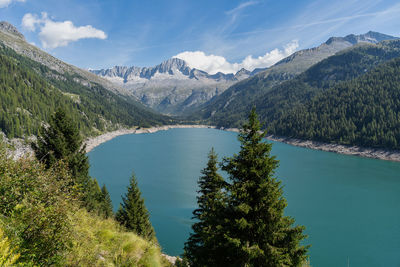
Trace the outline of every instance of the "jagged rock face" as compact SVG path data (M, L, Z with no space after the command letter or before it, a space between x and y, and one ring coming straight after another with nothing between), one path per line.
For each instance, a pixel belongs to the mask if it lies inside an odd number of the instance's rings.
M2 31L10 34L20 38L24 40L25 40L24 36L18 31L16 27L9 23L4 21L1 21L0 24L0 30Z
M365 34L357 35L351 34L344 37L332 37L324 43L328 45L334 42L348 42L353 45L360 43L366 42L367 43L371 43L375 44L385 40L389 40L398 39L395 37L376 32L370 31Z
M352 34L344 37L331 37L324 43L317 47L301 50L296 52L272 66L266 71L259 74L265 77L270 76L276 80L277 77L281 77L284 80L290 79L304 71L313 65L336 53L352 46L362 43L369 43L374 44L386 40L392 40L398 38L391 36L371 31L365 34L357 35Z
M130 91L145 104L163 113L178 114L185 113L208 102L215 97L217 98L232 85L230 97L223 96L231 101L236 97L242 97L237 92L233 85L240 81L244 80L253 76L258 76L254 79L264 79L270 81L267 87L271 87L279 83L293 78L313 65L330 56L342 50L350 47L359 43L377 43L383 40L396 39L394 37L375 32L370 32L361 35L350 35L343 37L331 37L324 43L317 47L296 52L290 56L280 61L270 68L260 69L256 69L251 72L244 69L239 70L236 74L230 74L218 73L211 75L206 72L196 69L191 69L183 60L175 58L169 59L154 67L132 67L116 66L110 69L94 70L92 72L114 83L122 86Z
M154 67L134 67L116 66L110 69L94 70L90 71L94 73L126 88L145 104L161 112L166 113L179 114L187 110L198 106L208 101L215 96L221 93L230 86L237 82L252 76L252 72L243 69L234 74L226 74L219 72L212 75L200 70L190 68L185 61L177 58L171 58Z

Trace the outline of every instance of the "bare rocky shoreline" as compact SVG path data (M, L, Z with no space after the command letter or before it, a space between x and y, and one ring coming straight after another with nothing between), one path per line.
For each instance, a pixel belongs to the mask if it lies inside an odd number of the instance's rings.
M301 147L331 152L342 154L364 157L384 160L395 161L400 162L400 151L388 150L382 149L366 148L355 146L348 146L336 144L331 144L314 141L307 141L299 139L280 137L270 135L266 137L269 140L276 141L296 146Z
M86 151L87 153L99 145L112 139L118 136L129 134L133 134L154 133L159 131L163 131L175 128L215 128L217 127L206 125L167 125L165 126L160 126L148 128L139 128L125 129L121 129L114 131L106 133L96 137L88 138L86 141Z
M269 140L280 142L296 146L301 147L349 155L385 160L400 162L400 151L382 149L366 148L354 146L348 146L335 144L331 144L314 141L310 141L298 139L281 137L270 135L266 137ZM129 134L153 133L176 128L207 128L218 129L226 131L239 132L239 129L235 128L217 128L216 126L204 125L168 125L159 127L143 128L121 129L114 131L105 133L99 136L86 139L86 152L89 152L99 145L108 141L118 136ZM11 151L9 151L10 155L15 159L32 155L32 149L21 139L7 140L4 136L2 140L5 140L15 148Z
M296 146L301 147L337 153L342 154L358 156L370 158L400 162L400 151L387 150L383 149L366 148L354 146L348 146L335 144L331 144L314 141L307 141L298 139L281 137L270 135L266 137L269 140L280 142ZM92 138L88 138L86 141L86 152L89 152L97 146L118 136L129 134L134 134L151 133L177 128L210 128L228 131L239 132L239 129L235 128L217 128L216 126L204 125L166 125L168 126L163 126L148 128L122 129L106 133L102 135Z

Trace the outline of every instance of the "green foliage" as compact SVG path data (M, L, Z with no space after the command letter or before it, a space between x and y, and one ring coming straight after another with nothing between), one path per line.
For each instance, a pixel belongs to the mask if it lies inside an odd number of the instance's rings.
M400 136L398 130L399 121L398 116L399 105L397 100L399 83L396 63L400 53L400 40L382 41L376 45L360 45L347 49L316 64L303 73L290 80L274 86L270 86L270 81L254 78L242 82L234 86L252 96L229 101L226 97L223 107L212 103L204 109L209 111L208 115L202 115L212 124L225 127L239 127L252 107L256 107L262 121L268 125L268 133L283 136L349 145L355 145L382 148L399 149Z
M70 117L66 113L63 109L58 109L54 115L50 117L49 126L42 126L37 142L32 144L32 147L35 153L37 159L41 161L49 168L60 160L66 161L73 177L87 177L88 175L89 166L88 159L85 153L85 147L82 138L76 125Z
M71 222L68 218L68 214L74 210L74 203L79 194L76 188L70 186L72 178L69 173L61 163L53 168L46 170L44 166L35 161L24 159L17 161L8 160L4 149L2 149L0 159L0 190L1 194L0 203L0 208L1 214L4 219L5 229L9 236L13 237L12 243L19 247L19 251L21 255L18 261L22 263L31 262L40 265L48 265L60 263L64 254L68 249L71 241L70 236Z
M300 266L306 259L307 247L301 246L300 242L305 238L303 226L292 226L295 220L284 215L284 209L287 205L283 195L281 184L274 176L278 163L274 156L270 155L272 145L262 141L266 133L260 133L260 124L253 108L248 121L243 127L239 135L239 140L241 144L241 150L238 154L224 160L222 169L227 172L232 183L229 188L228 215L231 223L226 234L228 243L228 253L236 256L232 258L231 266Z
M127 232L112 218L106 219L79 207L80 189L74 186L72 174L63 162L59 162L48 169L36 160L30 159L22 159L15 161L7 157L5 148L0 143L0 214L1 218L0 231L0 266L7 266L167 266L171 266L161 254L160 249L156 243L142 238L131 232Z
M155 233L149 219L149 214L145 205L134 174L132 174L128 188L127 193L122 198L123 202L116 214L116 220L128 230L134 232L140 236L146 239L151 240L155 240Z
M99 213L105 213L109 214L109 211L103 211L108 208L104 202L106 201L96 180L89 177L89 162L85 152L85 147L82 138L76 125L63 109L58 109L54 115L50 118L49 126L43 126L36 142L31 144L37 159L45 164L49 169L60 161L64 161L67 165L72 177L74 177L74 183L80 187L82 191L82 199L83 203L88 210Z
M304 104L289 109L281 115L281 117L270 125L272 132L279 135L349 145L381 148L400 149L400 57L380 66L375 69L356 79L340 83L331 87L327 90L318 94Z
M198 182L200 188L198 192L200 195L197 199L199 208L193 211L194 218L198 221L192 225L192 232L185 246L185 258L190 266L224 266L226 260L220 256L225 254L223 243L225 242L224 237L223 227L226 223L221 216L226 208L226 196L224 190L226 183L220 174L218 174L217 159L214 149L209 152L207 167L202 170L202 175Z
M66 265L71 266L171 266L161 255L160 249L157 244L144 239L131 232L125 232L117 222L112 219L104 219L82 209L77 212L73 215L74 220L73 227L73 244L71 253L66 257Z
M68 113L72 120L76 122L81 133L85 135L94 135L123 126L129 127L136 126L148 126L170 122L169 118L155 113L146 108L133 99L117 95L97 84L86 84L84 78L67 73L60 73L30 59L17 54L12 50L0 44L0 100L0 129L10 138L37 135L43 122L47 122L59 106Z
M20 254L16 253L14 248L12 248L10 242L8 238L5 234L2 228L0 228L0 266L9 266L16 265L16 261L20 258Z
M240 152L229 158L225 158L222 164L222 168L229 176L231 183L227 183L217 174L216 157L214 153L210 153L208 165L203 171L204 176L199 179L200 195L198 199L199 209L195 210L194 216L198 221L193 226L193 231L185 247L184 261L180 262L179 265L203 266L303 266L307 259L306 255L308 247L300 244L306 236L303 234L304 226L294 226L294 219L284 215L284 210L287 205L280 182L274 176L278 163L274 156L270 155L272 145L262 141L266 134L260 131L260 125L254 108L249 117L248 122L244 124L239 135L241 146Z
M103 187L101 189L101 198L100 203L102 203L102 208L98 210L101 210L103 215L105 218L109 218L113 216L113 208L111 198L107 189L105 185L103 185Z

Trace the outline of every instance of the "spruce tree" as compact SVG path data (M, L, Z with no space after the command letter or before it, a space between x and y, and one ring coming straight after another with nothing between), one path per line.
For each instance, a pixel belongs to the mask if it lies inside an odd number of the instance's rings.
M202 175L198 180L199 189L198 193L201 194L197 197L198 209L193 211L193 218L198 221L192 225L193 234L191 233L188 241L185 245L185 252L184 257L192 267L201 266L224 266L225 260L219 256L223 255L224 245L224 236L222 231L224 223L222 215L224 211L226 202L226 196L223 188L227 185L222 176L218 174L217 159L214 149L209 152L207 166L201 171Z
M153 228L149 219L149 214L147 208L146 208L134 174L133 173L130 180L130 184L127 189L127 193L122 198L122 203L119 208L116 215L116 220L128 230L132 231L142 237L146 239L151 240L155 239L155 233Z
M275 157L270 155L272 144L263 142L266 132L260 132L260 125L254 108L250 114L248 122L243 125L238 138L241 144L240 152L232 157L224 159L222 169L227 172L231 181L229 188L228 208L225 214L230 219L230 223L225 230L227 241L226 259L229 266L299 266L306 260L307 247L299 244L305 238L303 226L293 226L294 218L284 216L284 210L287 204L282 191L281 182L274 177L278 162ZM232 260L228 259L232 254L236 258Z
M102 197L101 203L102 203L102 213L106 219L112 217L113 213L113 211L112 202L108 191L105 185L103 185L101 189Z
M51 116L48 126L44 126L42 127L36 143L32 143L32 147L38 160L42 162L49 168L60 160L64 160L67 163L73 177L79 178L82 182L87 183L87 179L89 171L89 164L84 145L77 126L63 109L58 109L53 116Z
M69 171L74 179L74 181L81 189L82 193L81 200L88 211L97 211L99 202L98 201L101 191L96 181L89 176L89 162L85 151L85 147L77 125L66 113L64 110L59 108L51 117L48 126L43 126L41 130L36 142L32 143L32 147L38 160L45 164L47 168L51 168L53 166L59 161L63 161L67 163Z

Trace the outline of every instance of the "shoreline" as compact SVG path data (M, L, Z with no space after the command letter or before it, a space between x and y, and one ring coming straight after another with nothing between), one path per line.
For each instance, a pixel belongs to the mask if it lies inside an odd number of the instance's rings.
M385 149L366 148L355 146L348 146L336 144L331 144L313 141L290 138L280 137L272 135L267 135L265 139L280 142L294 146L335 153L376 159L400 162L400 151L396 151ZM162 126L147 128L141 128L121 129L103 134L96 137L86 139L86 153L90 152L96 147L116 137L129 134L155 133L155 132L178 128L206 128L224 130L224 131L239 132L239 129L235 128L217 128L216 126L204 125L165 125L167 126Z
M167 125L163 126L158 126L147 128L141 128L121 129L105 133L96 137L87 138L85 142L86 146L86 154L92 150L96 147L119 136L130 134L134 134L153 133L160 131L165 131L170 129L181 128L205 128L216 129L216 126L204 125Z
M391 161L400 162L400 151L389 150L387 149L383 149L367 148L355 146L349 146L337 144L332 144L320 142L316 141L304 140L293 138L279 137L272 135L267 135L266 139L283 143L295 146L328 152L340 154L356 156L384 160Z

